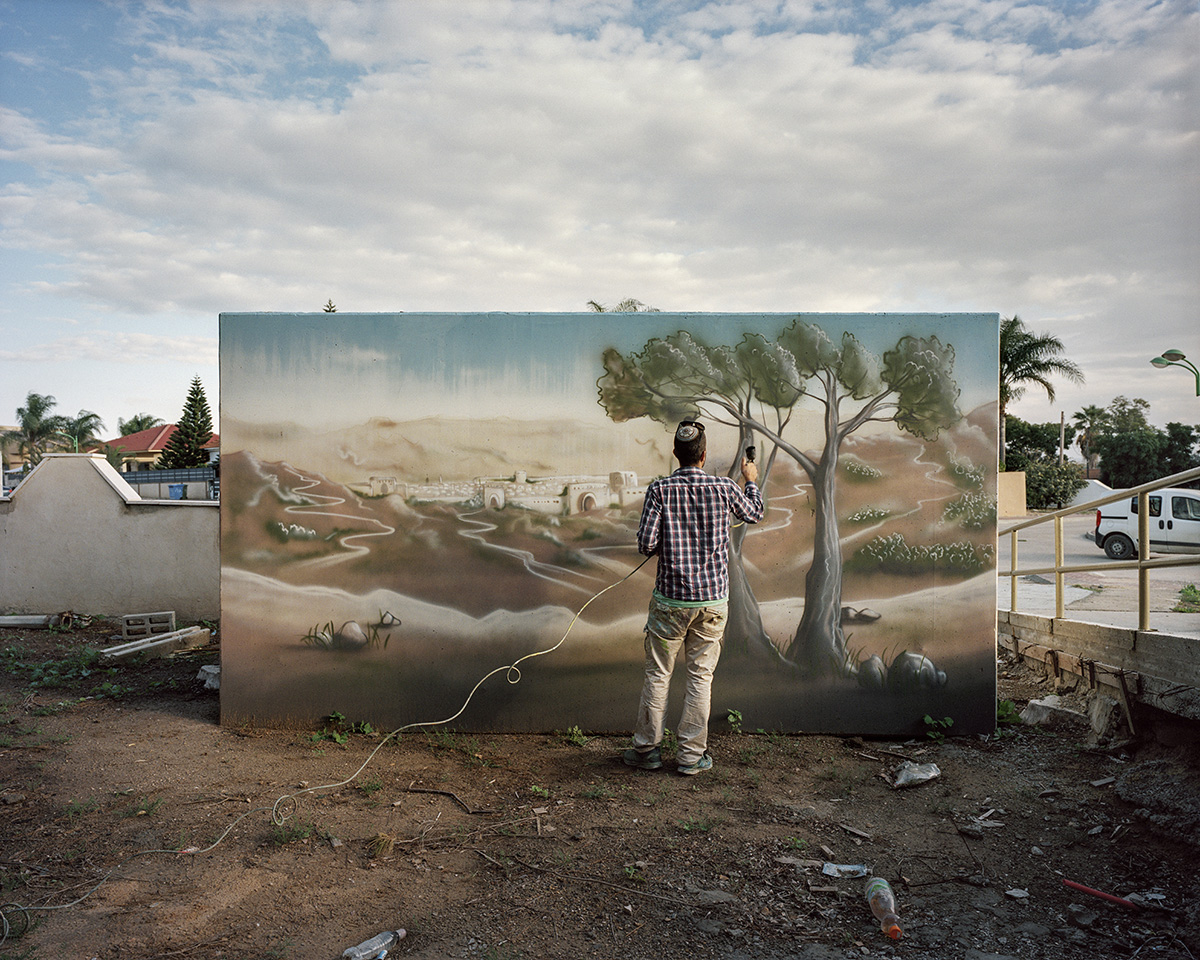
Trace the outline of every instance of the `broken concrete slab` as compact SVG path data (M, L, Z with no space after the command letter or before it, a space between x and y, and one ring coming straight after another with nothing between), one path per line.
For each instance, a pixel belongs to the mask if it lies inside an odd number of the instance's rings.
M117 658L135 655L142 655L148 657L162 657L181 649L190 649L206 645L211 638L211 630L196 626L166 634L151 636L121 644L101 650L102 657Z

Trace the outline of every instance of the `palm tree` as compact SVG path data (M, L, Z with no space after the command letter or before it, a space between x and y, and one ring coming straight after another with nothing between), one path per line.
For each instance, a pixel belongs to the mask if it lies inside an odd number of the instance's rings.
M1073 419L1079 431L1078 442L1085 461L1085 469L1090 470L1093 465L1094 454L1093 449L1094 444L1104 427L1107 417L1107 411L1102 407L1094 405L1089 405L1073 414Z
M1061 376L1074 383L1082 383L1085 377L1077 364L1060 356L1065 349L1061 340L1049 334L1037 334L1029 330L1019 316L1014 314L1012 318L1002 318L1000 328L999 355L999 432L1000 468L1004 468L1005 432L1005 421L1007 406L1022 397L1028 384L1037 384L1044 388L1050 401L1054 401L1055 393L1050 377Z
M650 306L634 298L626 298L611 306L607 306L595 300L589 300L586 305L594 312L660 312L658 308Z
M104 422L97 413L81 409L75 418L64 418L65 422L61 432L74 441L74 448L76 452L98 437L98 433L104 429Z
M119 436L123 437L155 427L164 425L165 420L147 413L138 412L128 420L119 417L117 428Z
M19 454L26 458L27 466L37 464L53 441L54 435L64 430L68 423L65 417L50 412L56 404L55 397L31 392L27 395L25 406L17 408L16 412L19 423L16 429L4 433L2 439L6 442L16 443Z

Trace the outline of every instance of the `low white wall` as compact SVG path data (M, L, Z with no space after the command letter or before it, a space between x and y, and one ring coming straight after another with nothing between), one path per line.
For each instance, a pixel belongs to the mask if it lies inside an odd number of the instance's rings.
M1013 471L998 473L997 478L998 491L997 513L999 517L1023 517L1027 514L1026 497L1025 472Z
M1113 493L1113 489L1097 480L1088 480L1085 487L1078 492L1071 502L1070 506L1079 506L1107 496Z
M176 501L144 500L101 455L84 454L49 454L8 498L0 498L0 609L11 612L42 614L66 611L113 616L173 609L180 620L218 619L220 612L219 513L217 501Z

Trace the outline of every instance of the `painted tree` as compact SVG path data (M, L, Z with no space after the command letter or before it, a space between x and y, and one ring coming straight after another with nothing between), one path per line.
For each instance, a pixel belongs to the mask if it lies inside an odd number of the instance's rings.
M212 437L212 417L200 378L196 376L192 382L177 428L171 436L157 465L161 469L174 469L204 466L208 463L208 456L203 448Z
M27 466L37 464L48 449L56 443L55 436L67 426L67 418L51 412L57 403L55 397L31 392L27 395L25 406L17 408L18 427L4 433L2 439L7 443L15 444L20 455L25 458Z
M959 391L953 377L954 349L935 338L904 337L880 359L847 332L838 345L820 327L798 319L773 341L749 333L735 346L707 347L685 332L647 342L641 353L626 356L611 348L602 355L606 373L599 379L600 399L610 417L618 422L646 415L669 425L684 417L701 415L738 428L742 446L757 435L771 445L767 467L779 452L794 459L812 482L816 526L811 565L806 576L804 614L784 655L810 673L844 672L848 663L841 623L842 564L836 507L836 476L840 449L846 438L868 423L891 422L907 433L930 440L961 418L956 405ZM732 638L755 647L762 629L748 584L735 591L734 581L744 581L741 558L742 531L731 559L730 630L741 618L745 635ZM804 451L783 436L797 405L806 396L822 411L823 441L819 452Z

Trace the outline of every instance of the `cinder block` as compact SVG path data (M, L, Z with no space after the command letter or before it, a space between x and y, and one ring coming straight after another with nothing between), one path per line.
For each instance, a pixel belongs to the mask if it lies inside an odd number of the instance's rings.
M122 638L126 640L138 639L159 634L173 633L176 629L175 611L164 611L152 613L124 615L122 629Z

